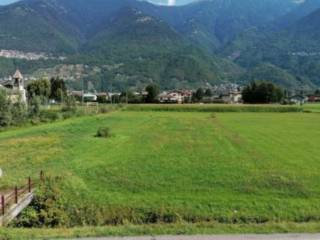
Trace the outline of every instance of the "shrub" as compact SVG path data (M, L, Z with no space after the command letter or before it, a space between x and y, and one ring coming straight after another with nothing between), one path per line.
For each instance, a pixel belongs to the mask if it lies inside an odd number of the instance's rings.
M100 127L102 128L99 128L97 132L96 137L103 138L107 138L111 136L111 132L109 128L105 127Z
M107 106L103 106L99 108L99 113L105 114L106 113L110 112L110 110Z
M69 119L78 115L74 112L67 111L62 113L62 117L64 120Z
M50 81L50 88L51 92L50 95L50 99L53 99L60 102L61 101L62 101L67 94L67 88L65 83L64 80L58 77L56 78L52 78Z
M64 104L62 108L62 111L65 112L76 112L77 108L76 103L76 99L72 96L67 96L65 99Z
M26 122L27 118L27 107L25 103L21 102L17 102L12 105L11 113L12 115L12 124L15 125L20 125Z
M50 83L48 80L44 79L39 79L41 80L37 80L33 81L27 85L27 90L28 96L29 98L36 97L34 96L40 97L42 103L46 103L49 97L51 92L51 88Z
M12 107L11 103L8 99L7 95L5 91L0 89L0 126L3 127L10 126L12 122L12 118L11 107Z
M65 226L69 224L69 217L66 211L64 201L60 187L60 184L63 178L57 177L47 177L45 180L37 190L35 194L34 198L32 202L12 224L13 226L22 227L58 227Z
M45 110L40 112L40 118L41 122L45 122L56 121L62 119L62 117L61 113L55 111Z
M29 112L29 116L32 117L39 117L40 113L41 101L40 97L36 97L38 96L31 98L29 102L29 109L28 107Z

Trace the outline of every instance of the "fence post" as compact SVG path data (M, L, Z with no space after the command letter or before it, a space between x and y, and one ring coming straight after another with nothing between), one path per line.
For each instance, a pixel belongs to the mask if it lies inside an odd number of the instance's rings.
M29 177L28 180L28 190L30 194L31 192L31 177Z
M6 214L5 213L5 198L3 194L1 197L1 201L2 215Z
M17 185L14 190L15 196L15 202L17 205L18 201L18 190Z

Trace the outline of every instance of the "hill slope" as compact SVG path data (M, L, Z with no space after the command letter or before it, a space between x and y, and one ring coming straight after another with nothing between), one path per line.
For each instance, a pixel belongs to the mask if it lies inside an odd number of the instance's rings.
M0 7L0 49L9 49L38 52L39 51L43 51L52 53L57 52L72 52L76 49L78 44L77 37L77 32L67 24L60 24L64 22L60 20L60 11L56 11L53 6L46 2L38 1L35 3L31 1L24 1L4 7Z
M320 20L320 10L316 10L307 16L305 16L289 26L277 31L270 31L262 29L252 29L242 33L237 38L237 39L224 49L224 54L242 66L246 68L252 68L262 63L271 63L279 67L287 70L299 79L304 79L318 85L320 84L320 78L317 73L320 68L320 46L319 48L320 34L319 26Z
M298 21L304 17L308 16L310 14L320 8L320 0L305 0L304 2L297 7L295 9L284 16L278 19L275 23L278 28L283 28L288 27Z
M130 81L130 85L133 86L152 81L154 81L167 88L194 86L217 82L224 80L228 80L233 74L239 72L239 68L226 60L216 59L206 54L201 50L188 43L183 37L163 21L149 16L134 8L123 8L112 17L108 23L106 23L106 28L90 40L82 49L86 56L94 56L89 60L91 64L98 64L104 61L121 64L121 66L111 73L116 74L125 81Z
M316 17L308 16L311 20L304 19L276 33L264 27L273 22L285 27L287 21L298 18L317 6L319 0L309 0L305 4L299 5L292 0L214 0L202 1L185 6L173 7L158 6L135 0L90 0L24 0L20 2L0 8L0 49L20 50L30 52L43 52L51 56L66 56L67 60L61 61L54 59L33 61L0 59L0 76L5 75L17 67L28 73L37 73L37 75L62 72L66 69L85 69L81 75L78 70L73 76L62 73L63 77L72 81L73 86L80 86L79 80L93 83L95 88L103 90L112 84L118 88L130 86L142 86L149 82L157 82L165 88L189 86L193 87L225 80L236 80L243 70L236 63L248 69L269 61L281 71L284 70L295 77L290 79L302 78L304 82L312 81L316 84L320 83L315 75L317 67L314 62L306 61L310 64L297 71L297 56L301 51L301 44L313 55L317 47L316 22ZM237 60L233 63L221 56L229 56L231 60ZM298 82L294 82L289 86L295 86ZM219 57L221 49L225 49Z
M210 1L200 1L196 3L180 7L171 8L165 7L158 7L156 8L148 6L144 8L149 14L163 19L185 36L190 39L195 43L211 51L214 51L233 39L235 36L248 28L262 26L267 23L287 14L298 6L293 0L283 0L281 1L275 0L212 0Z
M41 63L36 75L62 71L53 69L65 69L72 65L88 65L99 70L85 74L81 78L93 85L97 90L104 90L112 85L120 90L126 86L143 86L147 83L154 82L161 84L164 88L196 86L233 78L241 69L226 60L218 60L192 45L164 21L150 16L141 11L158 7L148 3L131 0L118 1L112 0L108 1L98 0L87 1L81 0L72 1L60 0L27 0L0 9L0 15L2 27L0 34L7 37L0 38L0 49L10 49L37 52L44 52L52 54L61 54L67 56L67 60L62 62L52 61L42 61L32 62L7 60L2 61L4 68L1 73L6 74L12 70L14 64L29 73L35 72L34 65ZM80 83L72 82L72 86L76 87ZM15 24L20 27L14 28ZM13 28L17 32L12 32Z

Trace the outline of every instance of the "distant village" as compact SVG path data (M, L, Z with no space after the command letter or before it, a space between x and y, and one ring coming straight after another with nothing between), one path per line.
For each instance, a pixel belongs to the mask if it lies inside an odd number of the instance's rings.
M158 96L158 103L165 104L185 104L197 102L200 102L204 104L243 104L242 94L243 86L232 83L222 83L203 90L201 101L195 101L194 99L198 90L182 89L177 89L161 91ZM141 103L136 99L143 99L147 96L148 92L144 91L134 91L130 93L132 97L127 98L123 92L98 92L70 91L70 95L74 96L77 99L81 99L85 102L112 102L116 103L120 102L135 103ZM320 102L320 93L299 93L297 90L292 92L287 92L285 98L286 104L300 104Z
M235 104L237 103L241 103L242 94L241 96L241 87L236 84L228 84L215 85L210 91L203 90L203 94L202 101L205 103L231 103ZM158 102L164 104L175 104L192 103L195 92L194 90L182 89L177 89L175 90L171 90L161 91L158 96ZM126 93L116 92L91 92L75 91L71 91L70 94L78 99L84 99L85 102L96 102L103 97L103 100L111 102L112 99L120 99L122 95L126 95ZM130 91L131 99L142 99L146 97L148 93L145 91Z
M21 59L30 61L35 60L39 60L41 59L46 60L53 59L64 60L67 58L60 56L62 57L56 57L50 56L44 53L25 52L21 51L14 50L10 50L0 49L0 57L2 57L12 59Z
M205 89L199 88L198 90L184 89L176 89L160 91L157 97L157 102L163 104L184 104L198 102L204 103L229 104L243 104L242 95L243 86L233 83L222 83ZM75 91L69 90L67 95L72 96L77 100L89 103L141 103L140 99L145 99L148 93L147 91L130 91L130 95L128 92L119 92ZM30 82L36 79L31 78L25 79L22 74L18 69L13 75L4 79L0 79L0 88L4 89L8 92L12 99L21 99L26 102L27 100L26 82ZM286 100L288 104L303 104L309 102L320 102L320 91L316 91L315 93L306 94L293 92L289 93L286 93ZM198 97L197 94L201 95L201 99L195 102L195 97Z

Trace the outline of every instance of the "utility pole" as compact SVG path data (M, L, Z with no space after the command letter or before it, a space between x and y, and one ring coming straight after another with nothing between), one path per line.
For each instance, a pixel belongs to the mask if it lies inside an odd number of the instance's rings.
M84 79L82 79L82 107L84 104Z
M111 106L113 103L113 92L112 79L111 82Z
M128 105L128 88L126 88L126 105Z

